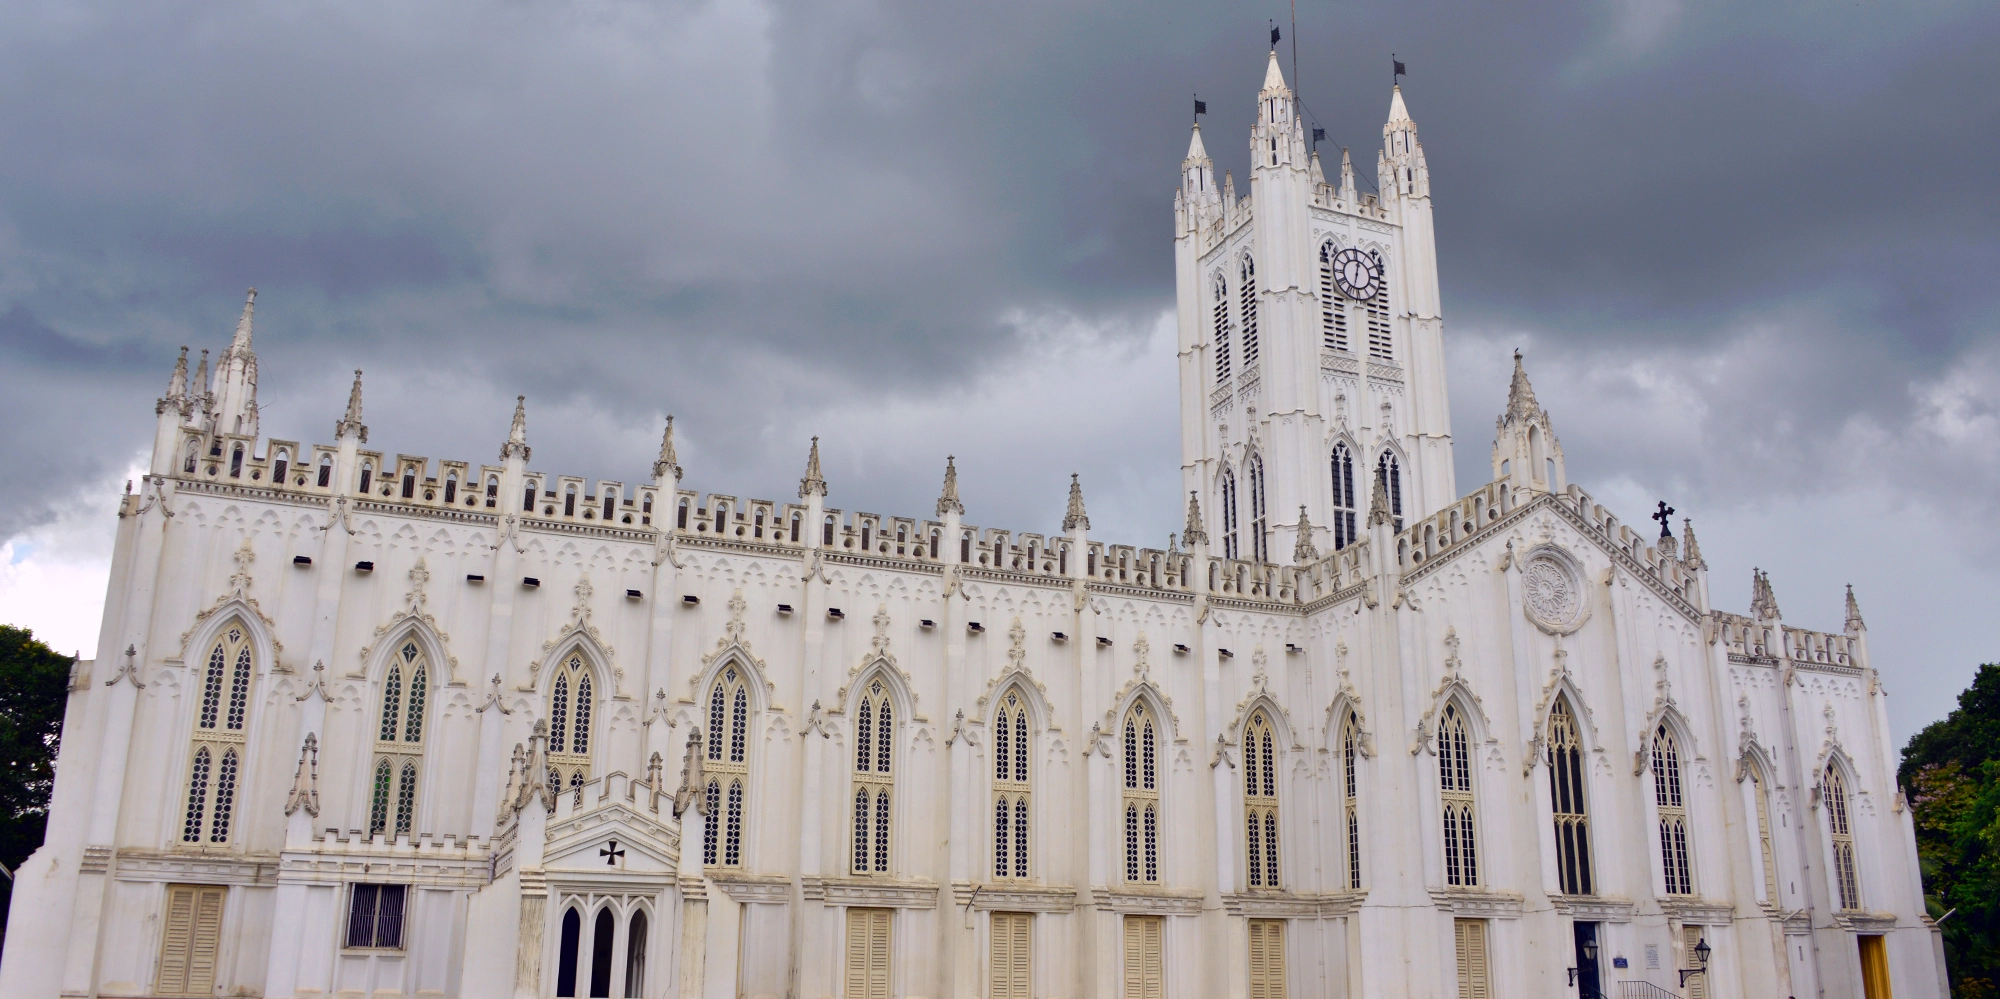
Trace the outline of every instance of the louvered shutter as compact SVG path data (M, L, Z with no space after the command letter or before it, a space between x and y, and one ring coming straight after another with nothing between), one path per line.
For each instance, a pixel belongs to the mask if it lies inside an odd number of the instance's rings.
M196 895L188 974L187 990L190 994L208 996L214 993L220 939L223 907L226 889L221 887L205 887L198 890Z
M889 999L890 990L889 951L890 913L888 909L849 909L848 917L847 968L847 986L845 993L848 999Z
M995 913L992 918L992 950L990 995L995 999L1031 999L1030 972L1030 945L1031 916L1018 913Z
M1124 921L1125 966L1124 971L1124 999L1162 999L1164 992L1162 945L1163 918L1159 917L1127 916Z
M1250 999L1285 999L1285 959L1283 933L1284 923L1280 920L1251 920L1249 924L1250 936L1250 971L1249 993Z
M1486 941L1486 923L1481 920L1462 920L1455 920L1455 939L1460 999L1490 999L1490 991Z
M161 955L158 978L158 991L167 994L181 994L187 991L188 970L193 931L196 888L192 886L169 886L163 931Z
M1684 956L1682 967L1696 967L1695 951L1702 938L1702 929L1698 926L1683 926ZM1691 976L1686 985L1687 999L1709 999L1706 984L1707 974Z

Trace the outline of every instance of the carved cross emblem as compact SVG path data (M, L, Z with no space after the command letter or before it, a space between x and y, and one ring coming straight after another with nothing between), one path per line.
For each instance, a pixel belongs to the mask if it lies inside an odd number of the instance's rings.
M617 840L613 839L608 841L607 845L600 850L600 856L605 857L607 866L618 866L625 856L626 851L619 847Z

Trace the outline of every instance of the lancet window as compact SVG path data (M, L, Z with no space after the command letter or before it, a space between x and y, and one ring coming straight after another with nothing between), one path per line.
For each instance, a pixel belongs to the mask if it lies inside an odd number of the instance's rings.
M247 629L238 621L227 626L211 648L202 669L201 691L192 743L180 842L185 845L216 845L229 843L240 773L243 768L249 696L255 672L253 651Z
M1360 889L1363 882L1359 838L1358 807L1358 764L1360 741L1358 714L1350 710L1342 723L1340 733L1340 749L1343 785L1342 812L1346 853L1346 884L1349 889Z
M1325 349L1343 351L1349 350L1345 298L1337 292L1334 274L1333 258L1337 251L1333 243L1329 242L1321 244L1319 254L1319 294L1322 316L1323 344Z
M327 488L330 484L333 467L331 456L322 454L320 458L316 483L318 488ZM194 468L190 465L188 471L192 472Z
M1274 730L1266 711L1258 709L1245 726L1242 742L1244 762L1245 857L1247 880L1249 887L1275 889L1280 887L1279 805Z
M285 485L286 476L290 465L290 452L285 449L280 449L277 453L273 468L272 485L280 487Z
M1003 697L995 720L993 797L994 823L993 875L997 879L1024 879L1030 876L1030 832L1032 791L1030 761L1032 746L1027 706L1018 688L1010 688Z
M749 716L749 698L744 676L735 664L726 666L709 691L710 738L707 743L705 767L709 778L703 794L707 811L705 820L704 865L736 868L742 866L743 828L748 778L747 751Z
M1448 886L1475 886L1479 883L1475 823L1475 802L1472 781L1472 741L1468 724L1455 703L1444 708L1437 733L1445 881Z
M454 471L447 476L444 489L444 503L449 504L455 503L459 484L458 474Z
M1352 453L1345 443L1336 443L1331 454L1331 471L1333 491L1333 527L1335 551L1343 548L1357 540L1356 527L1358 508L1354 477L1354 463Z
M185 474L192 474L196 473L199 453L199 441L190 438L187 445L183 468ZM325 485L323 473L321 485Z
M891 805L894 781L893 764L894 722L892 702L882 679L873 679L860 700L855 722L855 754L853 778L853 848L852 871L856 874L878 874L890 871Z
M1219 272L1214 281L1212 316L1213 321L1212 336L1215 351L1216 381L1219 384L1229 379L1232 373L1232 333L1230 319L1230 305L1226 280Z
M1584 764L1576 721L1567 698L1559 697L1550 715L1548 726L1548 764L1559 882L1563 893L1569 895L1588 895L1593 893Z
M1392 363L1395 359L1388 306L1386 265L1377 255L1377 261L1382 278L1378 283L1375 295L1365 303L1370 359Z
M1854 842L1849 821L1848 802L1844 779L1836 765L1830 762L1824 772L1822 788L1823 799L1826 805L1832 848L1832 868L1842 910L1857 910L1861 908L1859 896Z
M1252 455L1247 469L1250 488L1251 526L1250 530L1253 560L1261 563L1269 561L1268 544L1268 525L1264 469L1260 455Z
M1748 774L1757 822L1756 833L1763 866L1763 879L1766 892L1765 900L1773 904L1778 903L1778 887L1774 845L1766 787L1767 781L1761 766L1753 758L1749 763Z
M1400 475L1400 464L1394 452L1385 449L1378 459L1379 479L1387 484L1387 504L1394 523L1395 530L1400 532L1404 527Z
M1242 328L1242 359L1246 369L1255 365L1258 357L1258 308L1254 260L1246 255L1242 260L1239 275L1239 315Z
M414 641L407 641L392 655L384 677L370 800L370 834L386 834L392 839L412 831L422 769L429 679L427 659Z
M1224 557L1228 559L1238 558L1237 507L1237 491L1234 473L1230 470L1225 470L1222 482L1222 509L1223 529L1222 534Z
M548 749L549 785L552 791L573 790L591 779L591 742L594 713L594 686L591 674L580 653L571 652L558 667L550 690L550 733Z
M1159 881L1158 831L1160 826L1160 797L1157 754L1158 734L1153 717L1143 702L1138 702L1126 714L1122 729L1123 765L1122 805L1124 838L1125 880L1129 883L1151 884Z
M1683 773L1677 742L1669 729L1663 724L1656 729L1652 746L1652 768L1656 803L1659 819L1659 833L1665 893L1672 895L1693 894L1688 844L1688 820L1683 787Z
M360 471L359 484L359 492L365 494L370 490L373 474L372 462L364 462Z

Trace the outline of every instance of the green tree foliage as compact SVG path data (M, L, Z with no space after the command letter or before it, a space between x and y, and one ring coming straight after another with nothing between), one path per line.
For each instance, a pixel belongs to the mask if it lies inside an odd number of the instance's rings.
M0 863L14 871L43 841L54 770L73 659L36 640L29 629L0 625ZM0 940L4 940L7 906L11 900L12 878L0 878Z
M1933 918L1956 909L1942 927L1953 994L1961 999L1995 999L2000 993L2000 871L2000 664L1985 664L1959 698L1959 708L1915 735L1905 749L1897 777L1911 803L1928 907Z

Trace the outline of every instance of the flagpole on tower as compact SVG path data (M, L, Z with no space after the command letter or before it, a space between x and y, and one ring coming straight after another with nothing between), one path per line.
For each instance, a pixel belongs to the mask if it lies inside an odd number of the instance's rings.
M1302 87L1298 72L1298 61L1296 17L1296 0L1291 0L1292 56L1292 86L1295 93L1301 92Z

